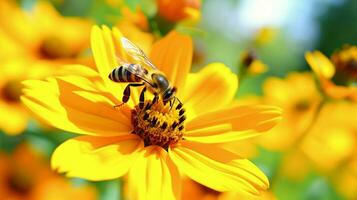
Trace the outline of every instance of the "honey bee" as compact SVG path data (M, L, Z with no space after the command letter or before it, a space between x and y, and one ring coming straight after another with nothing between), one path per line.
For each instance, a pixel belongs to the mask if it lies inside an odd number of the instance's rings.
M125 82L129 83L125 88L123 94L122 101L121 105L126 103L129 99L130 95L130 87L137 87L144 86L141 92L139 102L139 106L141 109L144 105L144 94L147 89L154 95L154 99L152 100L152 104L156 103L160 96L165 104L169 101L172 106L172 100L177 100L181 103L179 99L175 96L176 88L172 87L165 75L150 61L142 50L126 38L122 37L121 40L122 46L126 53L131 59L134 63L129 63L119 60L120 66L111 71L109 75L109 79L115 82Z

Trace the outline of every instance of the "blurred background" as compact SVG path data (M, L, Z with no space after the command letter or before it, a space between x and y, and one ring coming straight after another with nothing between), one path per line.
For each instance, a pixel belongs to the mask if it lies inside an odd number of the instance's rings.
M262 169L270 180L270 189L260 199L300 200L305 199L323 200L342 199L357 199L357 102L348 96L336 97L335 92L327 89L318 73L314 73L304 56L306 52L318 50L331 60L338 74L330 80L333 84L350 89L356 86L357 62L357 31L357 1L353 0L225 0L174 0L169 2L162 0L1 0L0 6L0 200L7 199L131 199L125 196L125 181L119 180L96 182L66 178L50 170L50 157L55 147L73 135L49 127L33 118L22 105L20 100L22 80L44 77L59 73L62 65L69 63L93 65L89 43L90 28L93 24L116 26L131 40L137 43L145 52L149 52L152 43L174 29L192 36L195 46L192 71L197 71L212 62L223 62L240 77L239 89L235 101L239 104L252 104L261 103L282 106L284 119L280 125L262 137L246 140L242 144L226 147L247 157ZM222 194L190 181L184 180L183 199L240 199L236 194Z

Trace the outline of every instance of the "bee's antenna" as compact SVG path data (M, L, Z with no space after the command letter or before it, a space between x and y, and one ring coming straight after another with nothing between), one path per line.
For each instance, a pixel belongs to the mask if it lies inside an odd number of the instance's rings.
M179 98L175 96L175 100L176 98L181 105L182 103L179 99Z

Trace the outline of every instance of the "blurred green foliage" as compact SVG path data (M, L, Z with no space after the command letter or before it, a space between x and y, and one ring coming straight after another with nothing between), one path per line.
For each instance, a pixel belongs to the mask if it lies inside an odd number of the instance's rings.
M339 5L331 6L328 11L327 14L320 17L320 35L318 43L317 48L328 55L330 55L337 49L341 48L342 45L346 44L357 45L357 1L353 0L347 0L346 3Z

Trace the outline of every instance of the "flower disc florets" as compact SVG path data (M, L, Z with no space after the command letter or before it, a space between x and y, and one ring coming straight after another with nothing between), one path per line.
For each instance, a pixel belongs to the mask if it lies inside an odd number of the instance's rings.
M186 118L184 114L186 112L182 107L182 103L177 103L171 106L169 103L165 104L160 100L153 103L150 99L144 103L141 109L138 104L132 111L132 122L134 129L132 133L140 136L144 141L145 146L156 145L163 147L164 149L168 149L169 145L177 143L183 137L184 124L183 124Z

